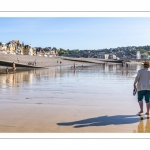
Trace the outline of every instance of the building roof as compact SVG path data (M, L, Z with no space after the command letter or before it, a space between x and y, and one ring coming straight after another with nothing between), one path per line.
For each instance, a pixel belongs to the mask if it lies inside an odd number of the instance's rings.
M11 40L15 43L18 44L19 42L19 40Z

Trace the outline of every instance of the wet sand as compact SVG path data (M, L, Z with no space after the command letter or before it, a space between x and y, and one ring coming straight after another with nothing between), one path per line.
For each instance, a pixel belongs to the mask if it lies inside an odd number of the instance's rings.
M84 104L76 105L66 103L66 104L54 102L55 103L43 103L43 98L40 99L38 99L38 102L26 102L22 103L18 102L14 99L10 100L13 102L2 103L1 110L0 120L0 132L10 132L41 133L99 133L123 133L146 132L150 132L150 120L143 116L144 120L140 120L139 116L135 115L138 110L131 107L126 110L119 109L111 109L108 113L108 109L103 107L106 107L107 103L102 106L94 104L94 105L90 104L88 105ZM35 99L33 96L30 100ZM112 107L114 106L111 104Z
M57 67L48 69L32 70L7 75L3 74L0 75L1 99L0 112L0 132L3 133L125 133L150 132L150 121L144 114L142 119L137 113L139 109L136 97L132 95L132 83L137 69L130 67L127 74L126 70L122 71L119 65L112 65L104 66L102 65L84 68L78 68L74 71L69 68L63 68ZM145 104L144 109L145 111Z

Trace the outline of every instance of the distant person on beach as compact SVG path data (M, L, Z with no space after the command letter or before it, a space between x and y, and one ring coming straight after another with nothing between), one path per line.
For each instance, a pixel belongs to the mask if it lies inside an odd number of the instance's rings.
M17 58L18 63L19 63L19 59Z
M143 64L144 68L139 70L133 84L135 90L137 90L137 94L138 102L140 107L139 116L142 112L143 114L143 97L145 97L145 99L147 111L147 112L144 114L149 115L150 105L150 72L149 68L150 66L149 62L144 62ZM137 87L136 85L137 83Z
M34 66L36 66L36 59L34 62Z
M9 74L8 67L6 69L6 74Z
M62 62L60 60L60 66Z
M58 65L58 60L57 63Z

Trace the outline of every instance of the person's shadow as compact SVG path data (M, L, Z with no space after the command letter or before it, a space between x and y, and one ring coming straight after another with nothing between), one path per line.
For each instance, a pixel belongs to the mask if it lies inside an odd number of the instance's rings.
M141 120L139 116L137 115L121 115L111 116L105 115L107 116L102 116L94 118L90 118L82 120L70 122L65 122L57 123L57 125L62 126L73 126L75 128L79 128L91 126L102 126L113 125L111 124L116 125L131 124L139 122ZM144 121L147 118L143 118Z

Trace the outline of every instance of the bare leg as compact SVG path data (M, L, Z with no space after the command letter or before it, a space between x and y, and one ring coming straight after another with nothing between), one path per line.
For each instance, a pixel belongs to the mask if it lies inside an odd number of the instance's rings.
M149 115L150 105L150 103L146 103L146 106L147 110L146 115Z
M139 114L142 113L143 113L143 101L139 101L140 110Z

